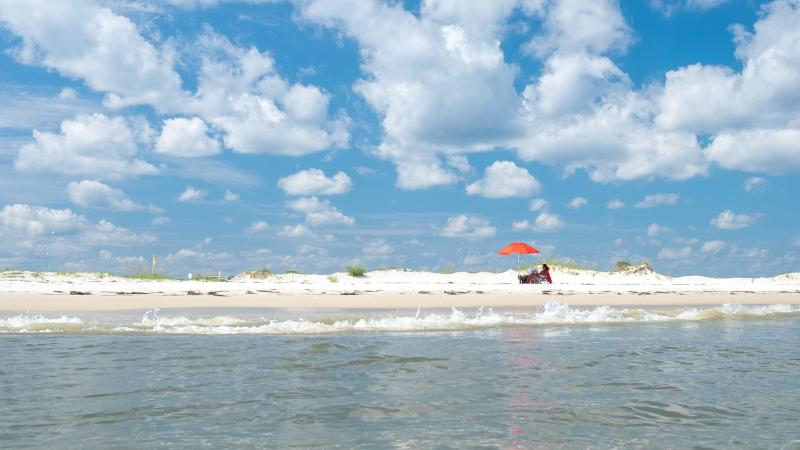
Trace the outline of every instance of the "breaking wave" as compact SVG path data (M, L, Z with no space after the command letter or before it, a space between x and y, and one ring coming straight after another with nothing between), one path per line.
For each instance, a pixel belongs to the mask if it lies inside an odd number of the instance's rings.
M49 317L41 315L18 315L0 319L0 333L130 334L167 334L210 335L249 334L282 335L370 332L400 332L451 331L490 328L584 324L638 323L680 321L704 321L724 319L779 318L800 315L800 306L783 304L756 306L726 304L718 307L665 309L617 308L602 306L591 308L576 308L552 300L534 312L501 312L480 308L472 314L453 308L449 313L416 311L416 314L402 315L375 314L361 317L308 320L301 319L239 318L231 316L200 317L170 316L160 315L158 309L147 311L139 322L123 323L96 320L88 321L74 316Z

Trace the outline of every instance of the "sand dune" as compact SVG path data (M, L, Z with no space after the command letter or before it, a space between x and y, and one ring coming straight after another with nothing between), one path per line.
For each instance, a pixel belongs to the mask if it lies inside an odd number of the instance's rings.
M329 275L301 274L270 275L260 279L243 274L224 282L177 280L144 281L93 273L60 274L56 273L0 272L0 310L109 310L113 309L217 307L385 308L500 306L540 305L553 298L577 305L690 305L731 303L754 304L777 303L800 304L800 273L758 278L669 277L647 270L623 272L553 269L553 285L519 285L516 271L445 274L396 270L373 271L358 279L341 272Z

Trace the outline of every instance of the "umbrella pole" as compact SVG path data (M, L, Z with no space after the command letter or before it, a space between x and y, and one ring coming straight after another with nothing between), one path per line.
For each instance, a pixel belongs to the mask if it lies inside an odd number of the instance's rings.
M520 256L521 255L517 254L518 258L518 271L519 271L521 266L520 265Z

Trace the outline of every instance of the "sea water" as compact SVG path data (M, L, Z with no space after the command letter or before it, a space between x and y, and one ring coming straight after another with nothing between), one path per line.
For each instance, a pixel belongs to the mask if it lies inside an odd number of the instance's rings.
M36 315L28 313L0 314L0 448L680 448L800 448L800 308L786 305L691 308L575 308L553 302L541 308L493 310L343 311L233 309Z

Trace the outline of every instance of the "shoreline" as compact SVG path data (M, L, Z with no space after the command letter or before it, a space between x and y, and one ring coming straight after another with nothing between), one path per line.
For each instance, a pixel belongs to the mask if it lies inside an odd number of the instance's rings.
M340 294L236 294L214 295L128 294L121 295L109 294L77 295L45 293L0 293L0 312L61 312L147 310L152 308L171 309L216 308L258 308L339 310L442 308L497 308L540 307L552 299L573 306L621 306L625 307L670 306L709 306L727 304L759 305L778 304L800 305L800 292L733 292L585 293L572 293L556 292L547 294L530 292L526 293L469 293L457 294L435 293L430 294L373 292L354 295Z

